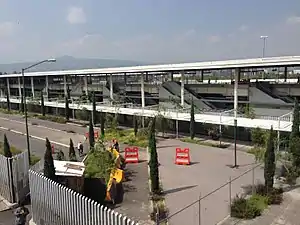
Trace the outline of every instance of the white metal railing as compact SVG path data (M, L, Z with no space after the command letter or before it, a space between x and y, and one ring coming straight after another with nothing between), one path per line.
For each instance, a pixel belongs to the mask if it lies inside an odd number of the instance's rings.
M151 109L143 108L139 105L133 105L129 107L117 107L113 105L98 105L96 108L97 111L122 114L129 115L138 115L148 117L153 117L159 113L166 117L170 119L182 121L189 121L190 117L190 110L184 109L166 109L162 111ZM259 127L263 129L270 129L271 125L275 130L290 131L292 121L288 121L283 117L280 128L278 125L278 117L262 118L253 118L255 119L248 118L244 115L238 114L237 120L239 127L245 127L252 128ZM195 121L201 123L220 124L220 113L205 112L203 113L195 113ZM226 115L222 115L222 125L233 126L234 117L228 111ZM92 104L69 104L70 109L81 109L85 108L90 111L92 110ZM49 102L45 101L44 104L49 107L65 108L65 104L57 102ZM11 99L11 103L20 103L20 100L13 98L15 99ZM6 102L6 98L0 98L0 101Z
M113 224L126 225L137 225L139 224L125 216L93 201L78 193L77 193L70 189L48 179L42 175L32 170L29 170L29 177L31 200L33 222L40 224L78 224L109 225Z

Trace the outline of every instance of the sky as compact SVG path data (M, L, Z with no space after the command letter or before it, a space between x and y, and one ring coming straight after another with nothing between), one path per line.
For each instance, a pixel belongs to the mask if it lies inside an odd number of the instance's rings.
M25 62L57 57L67 55L80 58L120 59L156 63L189 62L262 57L263 41L260 36L267 35L265 56L300 55L300 0L253 0L249 1L237 0L111 0L0 0L0 63Z

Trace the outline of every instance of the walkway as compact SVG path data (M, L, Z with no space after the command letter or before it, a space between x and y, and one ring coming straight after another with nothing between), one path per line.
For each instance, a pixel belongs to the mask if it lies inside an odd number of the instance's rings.
M267 116L256 119L245 118L243 115L239 115L237 119L237 126L242 127L250 128L254 128L259 127L265 129L270 129L272 125L274 130L287 131L291 131L292 119L291 113L278 117L271 117ZM158 111L153 109L136 107L137 108L125 108L120 106L116 106L106 105L101 104L96 107L97 111L122 114L127 115L138 115L148 117L152 117L158 114ZM219 113L215 112L199 114L195 114L195 122L214 124L220 124L228 126L234 126L234 118L232 114L232 109L231 111ZM183 112L167 110L165 111L161 111L160 113L167 118L182 121L190 121L190 112ZM80 109L85 108L91 111L93 106L90 104L69 104L70 109ZM65 108L65 103L62 103L45 101L44 103L46 106L58 108ZM13 103L20 103L20 99L12 98L9 100ZM6 98L0 98L0 102L6 102Z

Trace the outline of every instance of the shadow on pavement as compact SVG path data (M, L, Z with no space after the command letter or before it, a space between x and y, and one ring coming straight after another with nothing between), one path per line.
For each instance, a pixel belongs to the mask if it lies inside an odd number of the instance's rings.
M185 190L193 188L199 186L197 185L190 185L192 186L188 186L171 189L167 190L166 190L162 193L166 194L169 194L182 191Z

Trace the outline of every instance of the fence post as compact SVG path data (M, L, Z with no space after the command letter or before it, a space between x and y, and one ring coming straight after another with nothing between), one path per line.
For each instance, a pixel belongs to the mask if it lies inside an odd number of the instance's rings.
M199 214L198 221L199 219L198 225L201 225L201 193L200 191L199 200L199 206L198 211L199 209Z
M16 201L16 192L14 184L14 175L13 162L13 158L7 158L8 162L8 164L9 170L8 168L9 174L8 173L9 177L10 183L9 186L10 184L11 195L11 199L12 203L15 203Z
M255 167L253 167L252 170L252 195L256 194L255 193Z
M231 180L231 175L229 178L229 210L231 207L231 185L232 181Z

